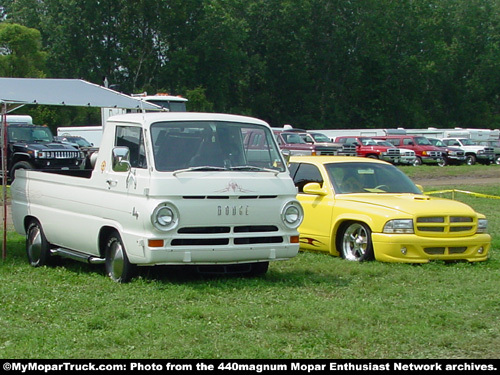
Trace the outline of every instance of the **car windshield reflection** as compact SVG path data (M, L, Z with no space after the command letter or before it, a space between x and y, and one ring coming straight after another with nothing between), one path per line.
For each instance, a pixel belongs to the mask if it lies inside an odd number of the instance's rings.
M355 162L347 163L332 163L325 165L333 185L335 192L340 194L353 193L400 193L423 194L416 185L402 172L397 168L388 164L382 164Z

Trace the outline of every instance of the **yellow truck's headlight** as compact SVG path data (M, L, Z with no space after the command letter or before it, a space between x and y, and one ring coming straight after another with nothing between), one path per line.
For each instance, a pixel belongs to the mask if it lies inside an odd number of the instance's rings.
M172 229L176 227L179 220L179 216L177 208L173 205L169 203L164 203L157 206L153 212L151 216L151 220L153 225L158 229L162 231L167 231Z
M395 219L387 222L384 227L383 232L386 233L403 233L407 234L410 233L414 233L413 220L411 219Z
M480 219L479 217L478 222L476 233L485 233L487 232L488 220L484 218Z
M281 215L283 223L288 227L293 229L299 227L302 222L303 218L303 211L302 207L299 202L294 201L290 201L283 207Z

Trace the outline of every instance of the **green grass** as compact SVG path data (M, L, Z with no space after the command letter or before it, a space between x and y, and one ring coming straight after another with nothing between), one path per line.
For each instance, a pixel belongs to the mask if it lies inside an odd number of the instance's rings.
M413 358L498 358L500 354L500 201L459 195L457 197L488 216L494 245L490 261L475 264L438 262L422 265L378 263L355 263L322 254L302 253L290 261L271 263L269 272L262 278L253 279L234 277L207 278L168 267L141 269L141 275L128 284L117 284L105 277L102 266L91 266L67 260L56 267L31 268L27 265L23 238L15 233L8 234L8 257L0 266L0 358L206 358L319 358ZM498 195L498 186L452 187ZM448 188L428 186L426 191Z

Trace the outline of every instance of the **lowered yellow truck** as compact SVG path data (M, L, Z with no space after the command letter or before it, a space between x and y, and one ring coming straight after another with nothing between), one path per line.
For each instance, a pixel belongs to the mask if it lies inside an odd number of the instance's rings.
M379 160L353 157L303 156L292 157L289 166L291 175L298 190L298 199L304 210L304 219L299 228L301 250L322 251L354 261L376 260L390 262L424 263L433 260L453 261L464 260L472 262L487 260L492 238L487 232L487 219L466 204L452 200L427 196L402 172L391 164Z

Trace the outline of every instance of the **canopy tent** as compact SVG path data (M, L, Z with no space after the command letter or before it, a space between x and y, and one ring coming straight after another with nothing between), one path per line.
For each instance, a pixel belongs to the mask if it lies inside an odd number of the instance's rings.
M161 107L144 101L86 81L77 79L12 78L0 77L0 99L2 119L2 167L3 197L2 201L3 207L3 244L2 259L6 258L6 239L7 223L6 196L6 160L7 152L6 119L7 105L15 105L20 106L32 104L45 105L114 108L145 110L165 110Z
M0 102L15 104L32 104L49 105L103 107L133 109L156 110L161 109L161 107L98 85L83 80L75 79L52 79L30 78L0 78Z

